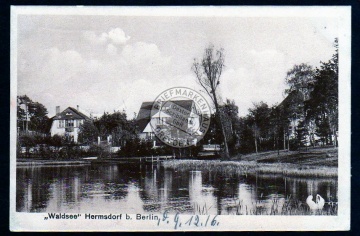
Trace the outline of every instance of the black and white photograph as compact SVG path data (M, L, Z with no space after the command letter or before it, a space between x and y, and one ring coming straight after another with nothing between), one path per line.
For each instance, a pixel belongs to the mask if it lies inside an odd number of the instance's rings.
M79 7L13 6L11 10L11 81L10 166L11 174L10 193L10 230L15 231L203 231L350 230L350 41L350 7Z

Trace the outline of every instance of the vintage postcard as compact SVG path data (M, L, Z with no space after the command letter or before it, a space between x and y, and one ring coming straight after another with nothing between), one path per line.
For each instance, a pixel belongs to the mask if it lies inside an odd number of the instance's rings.
M88 7L12 6L11 11L11 138L10 231L319 231L350 230L350 131L351 7L151 7Z

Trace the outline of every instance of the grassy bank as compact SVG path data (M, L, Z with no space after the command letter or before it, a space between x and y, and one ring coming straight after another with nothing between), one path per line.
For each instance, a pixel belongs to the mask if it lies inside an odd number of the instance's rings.
M230 174L248 174L253 173L276 174L281 174L285 176L310 177L337 177L338 171L336 167L322 166L318 166L302 165L286 163L258 163L254 161L230 161L208 160L168 160L170 161L165 161L161 164L166 168L178 169L185 170L209 170L227 173Z
M279 153L276 151L272 151L255 153L244 155L237 155L232 157L231 159L237 161L255 161L258 163L286 163L302 165L321 166L327 166L338 167L338 149L333 147L320 147L312 148L304 149L300 151L294 151L280 150Z
M51 160L33 159L17 159L16 163L18 167L19 166L28 166L47 165L52 165L50 166L57 165L62 165L60 166L69 165L79 165L90 164L90 161L82 160Z

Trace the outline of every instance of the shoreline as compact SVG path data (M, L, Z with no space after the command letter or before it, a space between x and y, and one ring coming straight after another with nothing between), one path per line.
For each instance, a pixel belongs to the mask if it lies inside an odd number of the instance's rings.
M172 169L191 170L214 170L222 172L238 174L252 174L256 173L265 174L280 174L284 176L301 177L326 177L333 178L338 176L338 167L306 165L285 163L259 163L252 161L236 161L206 160L178 159L162 161L161 164L164 168ZM126 161L128 162L130 158L126 160L122 159L112 160L99 160L94 162L89 160L56 160L58 161L50 160L17 160L16 164L17 167L38 166L62 166L85 165L89 165L93 163L99 164L120 163ZM132 161L139 161L139 158L131 158Z
M328 177L333 178L338 176L338 167L322 166L302 165L298 164L282 163L259 163L252 161L231 161L209 160L205 161L201 160L170 160L162 163L165 168L187 170L185 169L194 170L214 170L222 172L238 174L252 174L256 173L265 174L280 174L284 176L299 177Z
M21 159L16 161L16 166L32 166L51 165L61 166L76 165L85 165L90 164L90 161L82 160L43 160L37 159L39 160L34 159L30 160L25 160Z
M241 174L253 173L268 174L280 174L284 176L303 177L329 177L333 178L338 176L338 155L337 148L317 148L305 153L290 151L282 151L279 154L275 151L233 156L230 160L224 160L214 159L210 160L198 159L177 159L163 160L159 163L165 168L188 170L213 170L223 172ZM106 164L127 163L132 162L147 163L142 161L147 157L123 157L121 158L97 159L96 160L84 159L65 160L27 159L23 158L17 159L16 164L18 167L35 166L66 166L75 165Z
M26 159L22 158L16 160L16 165L19 166L32 166L51 165L59 165L57 166L65 165L63 166L72 165L87 165L93 163L101 164L104 163L118 163L134 161L138 161L141 159L138 157L131 157L133 158L105 159L98 159L92 160L88 159L64 160L59 160L39 159Z

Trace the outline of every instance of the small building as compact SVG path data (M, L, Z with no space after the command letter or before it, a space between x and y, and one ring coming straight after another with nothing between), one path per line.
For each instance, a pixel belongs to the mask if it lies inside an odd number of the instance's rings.
M52 136L56 135L67 136L71 138L76 144L78 140L79 129L80 125L84 123L85 120L90 120L90 118L81 112L79 110L79 106L77 106L77 109L70 107L67 108L61 112L60 111L60 106L56 106L56 114L52 119L52 123L50 131L51 135Z

